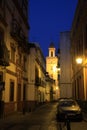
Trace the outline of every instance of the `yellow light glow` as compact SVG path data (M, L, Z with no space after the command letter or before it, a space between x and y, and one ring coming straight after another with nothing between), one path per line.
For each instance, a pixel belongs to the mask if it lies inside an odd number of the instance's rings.
M60 71L60 68L58 68L58 71Z
M78 57L76 60L77 65L78 64L81 64L82 62L82 58Z
M58 90L58 87L56 87L56 90Z
M57 69L56 66L53 66L53 70L55 73Z

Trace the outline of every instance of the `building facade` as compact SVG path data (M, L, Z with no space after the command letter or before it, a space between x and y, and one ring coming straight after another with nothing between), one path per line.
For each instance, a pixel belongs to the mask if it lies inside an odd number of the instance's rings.
M66 32L61 32L60 35L60 97L72 97L72 69L71 62L72 64L71 60L72 62L71 55L71 44L70 35L70 31L64 31Z
M27 67L27 63L28 63L26 58L28 54L28 41L27 43L29 27L28 20L28 0L21 0L23 1L15 0L16 1L12 0L6 1L7 0L2 0L0 3L0 50L1 48L0 55L0 83L4 82L4 89L0 88L0 102L1 107L3 110L5 115L8 114L9 114L15 111L22 111L23 107L23 103L25 100L26 90L28 82ZM2 104L2 100L4 103L4 109L2 105ZM4 61L3 59L4 56Z
M40 104L43 104L44 103L46 99L45 98L46 82L46 62L42 52L40 48L39 44L35 43L30 43L29 45L29 49L28 64L28 82L27 97L27 103L30 105L25 105L29 107L27 108L31 110L35 109L36 106Z
M77 99L87 100L87 7L86 9L87 5L87 1L85 0L81 1L83 0L78 0L78 2L74 18L72 26L71 36L72 50L72 63L73 75L72 79L73 85L72 84L73 88L73 97ZM79 65L78 62L75 62L79 60L83 62L79 62L81 63Z

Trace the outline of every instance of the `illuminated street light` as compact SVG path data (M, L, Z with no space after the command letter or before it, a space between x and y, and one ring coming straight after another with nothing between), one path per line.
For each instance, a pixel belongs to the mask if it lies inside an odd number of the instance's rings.
M58 90L58 87L56 87L56 90Z
M60 72L60 68L56 69L59 71L57 72Z
M82 58L80 57L79 56L76 60L77 65L78 64L82 64Z

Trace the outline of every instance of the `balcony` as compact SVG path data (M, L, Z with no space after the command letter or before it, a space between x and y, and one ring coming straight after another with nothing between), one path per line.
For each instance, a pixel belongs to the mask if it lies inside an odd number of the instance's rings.
M41 80L41 85L42 87L46 87L46 85L45 81Z
M0 65L3 66L9 66L9 52L4 42L1 42L0 45Z
M28 47L26 46L28 46L27 43L28 45L27 38L25 36L21 26L20 25L15 18L14 20L13 18L11 25L11 29L10 34L14 40L18 42L19 46L21 46L24 50L28 51Z
M28 14L27 10L28 0L22 0L24 1L17 0L13 0L14 3L21 17L22 17L25 24L28 29L30 29L30 27L28 21L28 16L27 12ZM22 3L23 2L25 3ZM23 10L23 8L24 8L24 9Z
M41 86L41 78L37 77L35 79L35 85L37 86Z
M14 20L13 18L11 25L11 29L10 33L13 38L17 41L19 42L23 42L24 41L25 43L26 39L26 38L23 31L21 26L20 25L15 18Z
M18 41L20 41L21 40L19 36L20 32L20 27L16 19L13 19L11 25L11 32L10 33L13 38Z

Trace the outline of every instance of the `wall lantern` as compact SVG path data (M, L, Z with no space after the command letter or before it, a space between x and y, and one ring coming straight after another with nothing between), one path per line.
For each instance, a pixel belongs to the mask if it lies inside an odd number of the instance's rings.
M82 60L83 61L81 57L77 57L79 58L76 58L76 63L78 64L82 64Z

